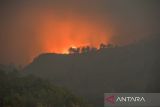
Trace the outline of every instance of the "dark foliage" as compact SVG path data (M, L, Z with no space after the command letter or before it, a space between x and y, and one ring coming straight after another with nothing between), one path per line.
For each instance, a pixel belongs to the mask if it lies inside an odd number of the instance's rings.
M5 71L1 69L0 70L0 107L85 107L87 106L82 99L77 97L71 93L67 90L66 89L57 87L49 83L48 81L44 80L41 79L32 75L26 76L22 76L19 72L15 70L10 72Z
M106 48L110 49L108 48L114 48L114 45L112 44L106 44L108 45L101 43L99 47L100 48L98 48L87 46L80 47L76 48L70 47L68 50L69 54L81 54L86 53L95 52L99 50L108 49Z

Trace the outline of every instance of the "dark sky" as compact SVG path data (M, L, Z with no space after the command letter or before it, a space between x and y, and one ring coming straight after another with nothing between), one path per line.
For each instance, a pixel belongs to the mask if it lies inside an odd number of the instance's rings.
M1 0L0 9L1 14L0 23L0 63L8 64L9 63L21 64L22 65L29 63L34 57L41 53L48 52L54 52L61 53L65 52L68 47L73 46L80 46L89 45L97 47L99 43L103 42L108 43L110 42L114 44L123 45L129 44L144 38L152 36L160 33L159 28L160 28L159 19L160 18L159 13L160 8L159 5L160 4L159 0L51 0Z

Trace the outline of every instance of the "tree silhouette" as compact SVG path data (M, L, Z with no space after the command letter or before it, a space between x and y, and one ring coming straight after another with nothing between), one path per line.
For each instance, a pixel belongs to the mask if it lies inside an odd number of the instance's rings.
M69 54L73 54L73 48L71 46L68 50Z
M107 48L113 48L114 47L113 44L109 44L107 45L103 43L102 42L99 46L99 49L98 49L94 47L87 46L75 48L71 47L68 49L69 54L81 54L79 53L84 54L82 53L96 52L98 50L104 49Z
M80 52L80 48L72 48L72 47L68 49L70 55L71 54L79 54Z
M81 53L86 53L90 52L90 47L88 46L84 47L81 48Z
M110 48L114 48L114 45L110 43L106 45L106 44L101 43L99 49L102 50L100 49Z
M107 47L105 44L101 43L99 49L103 49Z

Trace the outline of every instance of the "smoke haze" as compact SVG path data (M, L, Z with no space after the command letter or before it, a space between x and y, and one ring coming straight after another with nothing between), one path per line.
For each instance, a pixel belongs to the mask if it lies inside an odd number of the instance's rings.
M41 53L49 52L62 53L66 53L69 47L76 47L89 45L90 46L98 47L100 43L111 43L121 45L126 45L142 39L159 33L159 13L158 0L94 0L84 0L79 1L71 0L56 0L52 1L46 0L45 1L41 0L38 1L34 0L10 0L6 2L1 1L1 17L0 22L2 23L0 26L0 63L10 63L21 64L23 65L28 63L36 56Z

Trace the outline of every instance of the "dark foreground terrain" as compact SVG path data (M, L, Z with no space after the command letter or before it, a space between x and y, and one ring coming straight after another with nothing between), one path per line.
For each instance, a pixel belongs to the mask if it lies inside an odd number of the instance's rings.
M74 54L64 55L48 53L49 54L42 54L35 58L34 61L24 68L24 73L28 75L29 74L33 74L35 75L51 81L53 83L58 86L66 87L74 93L79 96L81 96L91 103L98 106L103 106L103 94L106 92L160 92L160 86L159 82L160 80L160 50L159 52L160 46L160 36L154 36L153 38L140 41L130 45L126 46L120 46L108 48L101 49L96 51L80 54Z
M32 75L26 76L22 76L20 72L21 71L19 71L15 69L10 70L8 69L9 67L0 66L0 107L91 107L90 105L85 102L82 98L76 96L66 89L61 87L58 87L50 83L50 82L34 76Z

